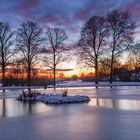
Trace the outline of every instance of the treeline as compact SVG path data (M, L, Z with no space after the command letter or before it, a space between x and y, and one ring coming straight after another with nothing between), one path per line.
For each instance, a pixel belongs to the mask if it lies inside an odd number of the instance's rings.
M118 75L118 77L123 77L119 75L122 71L122 69L124 70L126 69L120 67L123 67L119 65L120 61L122 63L127 63L128 65L127 71L125 71L124 75L126 75L130 76L129 71L137 72L140 66L140 44L138 43L134 43L135 37L134 39L136 24L132 19L131 13L129 11L125 11L113 10L112 12L108 13L105 17L97 16L92 16L85 24L81 30L81 38L78 43L79 49L79 63L80 63L82 67L94 68L95 70L95 83L98 84L99 79L100 81L104 79L109 80L111 84L116 78L115 77L117 71ZM124 54L128 56L126 60L121 60ZM127 77L130 78L131 80L131 77Z
M130 82L134 81L136 82L140 82L140 66L135 69L133 68L135 67L130 66L132 65L128 63L124 64L118 63L117 64L114 68L113 76L111 77L113 77L113 81L117 81ZM101 67L99 69L98 77L98 81L101 82L105 82L110 80L110 69L106 67L105 67L102 69L100 69ZM93 74L91 75L82 75L78 77L79 76L75 77L72 77L72 79L81 79L82 81L89 82L94 82L95 80L95 75ZM101 63L100 65L102 65Z
M82 67L86 67L95 69L95 82L97 85L99 78L99 74L106 73L110 75L109 78L111 84L113 80L114 71L119 60L124 52L129 52L129 60L127 61L132 67L136 72L138 68L140 63L140 47L139 43L134 44L134 32L136 27L135 22L132 20L130 11L125 11L113 10L112 12L108 13L106 17L97 16L93 16L86 22L81 30L81 38L75 46L73 52L76 49L77 56L79 60L78 62ZM66 47L66 43L67 37L65 30L60 28L51 28L43 29L40 25L36 23L31 21L23 22L15 32L8 23L0 22L0 62L2 73L2 82L3 86L7 85L7 78L5 74L6 72L6 67L10 64L15 65L20 62L25 70L26 74L23 81L29 86L33 84L33 78L37 78L35 76L34 69L36 65L41 63L46 66L53 70L53 83L55 88L56 78L56 69L60 66L61 62L63 62L69 59L69 55L65 53L65 51L69 52L70 48ZM24 71L19 71L17 68L18 73L22 73ZM15 78L20 79L18 76Z
M65 46L63 46L63 42L67 39L67 36L64 30L59 28L47 28L46 32L45 33L39 24L29 21L28 21L21 24L17 31L13 31L8 23L6 23L0 22L0 63L2 71L2 82L3 86L7 85L9 78L9 80L16 79L15 81L23 81L26 83L23 85L28 85L29 87L32 83L33 85L33 80L31 81L32 78L36 78L34 71L35 71L34 67L42 61L43 61L46 66L51 68L53 71L54 86L55 86L55 82L56 70L57 66L64 60L64 55L61 54L65 51ZM11 64L13 68L17 63L17 67L13 70L15 70L14 73L16 73L17 77L12 77L7 78L5 74L6 72L6 67L9 65L7 64ZM23 74L22 78L17 76L21 74L19 73L26 73L26 75ZM21 66L22 64L22 69L18 68L18 66Z

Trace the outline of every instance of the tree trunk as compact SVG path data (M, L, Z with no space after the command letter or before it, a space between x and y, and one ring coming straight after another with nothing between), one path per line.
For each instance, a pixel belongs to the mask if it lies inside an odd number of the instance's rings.
M135 68L135 81L137 81L137 68Z
M2 104L2 116L5 117L6 117L6 100L5 99L1 100L3 101Z
M95 84L98 84L98 63L96 59L95 66ZM98 88L98 86L95 87Z
M4 88L5 84L5 64L2 64L2 85Z
M55 91L56 81L56 71L55 66L53 72L54 77L53 81L54 89Z
M4 54L3 47L2 45L2 55L1 53L2 57L2 65L1 63L2 69L2 85L4 88L5 84L5 66L6 66Z
M111 66L110 77L110 83L112 83L113 79L113 62L111 62Z
M27 76L28 82L28 86L31 86L31 67L29 62L28 64L28 72Z
M56 57L55 59L55 52L54 54L54 62L53 66L54 64L53 69L53 81L54 89L55 91L56 81L56 67L55 63L56 59L55 61Z
M113 81L113 73L114 61L114 52L112 52L111 64L110 71L110 83L114 82Z
M28 90L28 94L32 93L31 92L30 85L31 87L31 66L29 62L28 64L28 73L27 78L28 82L27 80L28 83L27 83L29 87Z

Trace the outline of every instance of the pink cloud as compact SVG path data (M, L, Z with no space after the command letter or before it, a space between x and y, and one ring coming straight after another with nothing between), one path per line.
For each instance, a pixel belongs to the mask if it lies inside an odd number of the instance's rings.
M24 0L24 1L18 8L21 12L25 12L33 8L39 7L41 3L40 2L39 0Z
M41 22L45 23L49 23L58 24L59 22L59 20L55 17L50 15L46 15L48 16L45 16L41 18L40 19Z
M133 7L129 8L129 11L133 13L131 14L139 14L140 12L140 6L138 7Z

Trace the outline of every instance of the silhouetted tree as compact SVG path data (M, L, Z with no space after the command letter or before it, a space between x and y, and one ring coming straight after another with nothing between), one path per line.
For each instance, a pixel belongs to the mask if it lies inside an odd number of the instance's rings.
M137 71L138 73L140 66L140 43L137 43L129 47L128 55L128 59L127 63L129 64L130 69L134 71L135 73L135 80L139 80L138 79Z
M71 78L73 80L78 80L78 75L72 75Z
M65 51L65 47L67 47L63 45L64 41L68 38L64 30L59 28L48 28L47 32L46 33L46 37L47 43L46 47L47 51L46 50L47 56L45 59L45 61L48 67L49 67L53 70L54 88L55 90L56 80L56 69L59 64L65 60L63 52Z
M108 39L109 44L110 48L111 55L110 74L110 83L112 83L113 79L113 75L114 63L115 59L123 52L127 49L127 45L133 41L133 36L135 27L135 23L133 22L131 18L131 14L127 11L112 10L114 11L110 12L107 16L107 19L109 27L110 37Z
M119 67L114 68L114 72L117 77L118 77L120 81L131 81L131 72L128 68L127 65L122 65Z
M27 72L28 87L29 86L31 85L31 71L33 67L38 61L38 56L37 56L39 52L39 48L43 42L44 38L43 37L43 33L41 27L36 23L29 21L28 22L22 23L17 32L17 44L19 48L20 53L21 53L26 64Z
M0 22L0 63L2 70L2 85L5 86L5 76L6 66L10 58L12 57L15 52L15 50L13 44L14 43L13 39L14 33L11 29L10 25L7 23Z
M99 74L100 80L105 80L105 81L109 80L110 68L110 58L108 56L104 56L104 54L100 61L99 70ZM106 53L105 52L105 54L106 54Z
M81 38L79 42L80 52L80 62L84 64L85 67L90 67L95 69L95 83L98 84L98 72L99 60L104 51L106 45L106 41L105 41L108 35L108 31L107 27L106 20L104 17L100 17L94 16L88 20L84 26L81 31Z

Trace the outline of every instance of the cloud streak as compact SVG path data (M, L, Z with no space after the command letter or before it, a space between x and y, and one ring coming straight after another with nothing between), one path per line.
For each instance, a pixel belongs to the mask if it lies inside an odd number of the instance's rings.
M90 16L95 15L104 15L108 13L110 11L117 8L118 9L129 9L133 14L135 20L139 23L140 23L139 18L140 20L140 4L139 0L106 0L108 1L100 0L49 0L0 0L1 3L0 8L0 19L7 22L11 23L13 26L19 24L24 21L27 20L31 20L35 21L44 26L56 26L61 27L66 29L68 33L70 33L71 38L69 39L71 40L74 38L78 38L78 36L77 32L79 32L81 27Z

